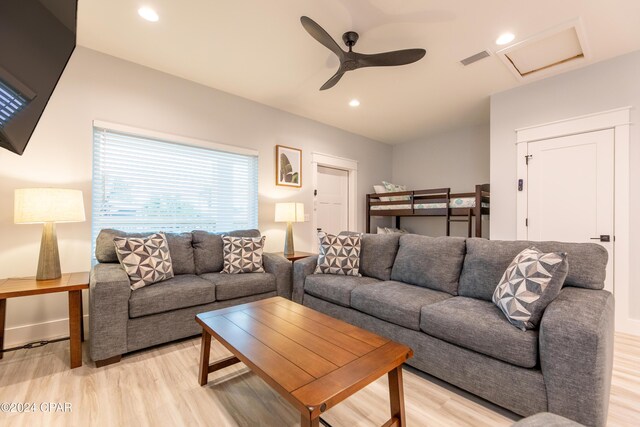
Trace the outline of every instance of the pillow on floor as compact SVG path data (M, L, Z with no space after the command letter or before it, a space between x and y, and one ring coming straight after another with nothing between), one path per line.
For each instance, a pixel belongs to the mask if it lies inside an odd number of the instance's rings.
M361 244L361 238L359 234L341 235L336 236L322 232L318 233L319 243L319 254L315 271L316 274L334 274L339 275L362 276L359 272Z
M172 262L168 245L165 234L161 232L143 238L135 237L114 237L113 240L115 247L118 260L128 274L132 290L134 290L151 284L169 279L174 276Z
M492 301L499 307L510 322L521 330L533 329L537 327L545 309L559 294L566 278L568 271L567 255L563 252L544 253L533 246L524 250L517 255L506 270L493 294Z
M264 272L263 263L263 255L265 236L259 237L234 237L225 235L223 238L223 268L222 273L232 274Z

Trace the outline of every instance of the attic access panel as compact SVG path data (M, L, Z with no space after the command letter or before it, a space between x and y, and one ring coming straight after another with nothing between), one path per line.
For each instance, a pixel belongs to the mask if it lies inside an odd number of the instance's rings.
M583 63L590 57L586 43L586 39L580 21L576 20L501 50L497 54L505 64L519 80L531 80L560 73Z

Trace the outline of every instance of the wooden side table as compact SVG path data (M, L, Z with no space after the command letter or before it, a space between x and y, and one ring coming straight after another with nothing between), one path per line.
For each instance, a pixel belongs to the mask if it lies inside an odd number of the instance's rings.
M35 277L4 279L0 279L0 359L2 358L4 346L4 335L6 312L6 300L10 298L61 292L68 292L70 347L70 365L72 369L82 365L82 341L84 341L82 295L82 289L89 289L89 272L63 274L61 278L57 279L37 281Z
M297 251L292 255L284 255L284 252L277 252L273 254L275 254L283 257L289 260L290 261L294 262L298 260L306 258L317 254L305 252Z

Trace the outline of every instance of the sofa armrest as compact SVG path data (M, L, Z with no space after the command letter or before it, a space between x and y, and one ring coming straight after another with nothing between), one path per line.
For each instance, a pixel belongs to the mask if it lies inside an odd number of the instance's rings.
M283 257L275 254L265 253L263 256L263 265L266 272L274 274L276 278L277 295L291 300L292 286L292 266L290 261Z
M101 263L94 266L91 271L89 296L90 308L90 343L90 355L93 361L101 361L127 352L127 325L129 318L129 300L131 292L129 277L119 263Z
M297 261L293 264L293 289L292 300L297 303L302 304L303 300L305 277L314 273L317 263L318 255L314 255Z
M541 321L539 338L541 367L546 387L549 411L566 417L585 425L604 426L606 423L612 372L614 329L614 299L612 294L606 291L567 287L562 290L560 294L546 309Z

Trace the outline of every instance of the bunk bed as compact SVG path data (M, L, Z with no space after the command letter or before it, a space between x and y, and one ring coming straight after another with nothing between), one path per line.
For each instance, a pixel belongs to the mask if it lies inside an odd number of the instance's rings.
M400 229L400 218L405 217L445 217L445 233L449 237L451 229L451 222L466 222L468 237L482 237L482 215L490 215L490 184L485 184L475 185L475 191L467 193L451 193L450 188L443 188L383 193L366 194L366 231L371 234L371 217L395 217L395 227Z

